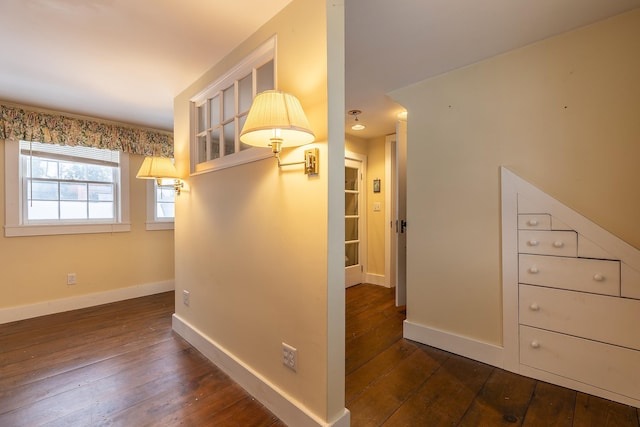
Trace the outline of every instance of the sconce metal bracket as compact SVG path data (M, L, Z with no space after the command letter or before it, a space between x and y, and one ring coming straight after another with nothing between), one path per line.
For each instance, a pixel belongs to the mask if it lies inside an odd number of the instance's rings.
M305 174L312 175L318 174L319 168L318 162L319 156L319 149L317 148L306 149L304 154L306 159L304 161L296 162L282 163L280 159L279 153L276 153L275 156L278 162L278 167L289 166L301 164L304 164L305 168Z

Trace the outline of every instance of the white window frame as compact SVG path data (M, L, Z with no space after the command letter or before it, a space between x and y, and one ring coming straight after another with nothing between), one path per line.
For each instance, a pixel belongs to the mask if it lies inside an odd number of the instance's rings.
M50 223L24 224L22 217L22 201L20 169L20 146L19 141L11 140L4 140L5 150L5 237L76 234L125 232L129 232L131 228L129 212L129 156L125 153L120 153L120 186L119 190L120 198L119 204L120 208L120 213L117 219L111 223L100 220L95 222L87 221L80 223L69 222L59 223Z
M197 106L204 104L211 98L250 73L254 75L252 98L256 96L255 70L268 62L273 60L274 84L274 89L277 89L277 68L276 53L277 38L275 35L267 41L225 74L190 100L190 123L191 133L190 138L191 158L191 175L195 175L231 167L272 157L272 152L270 148L253 147L214 159L198 163L197 128ZM236 141L240 130L236 128ZM236 92L236 107L237 105L237 90Z
M157 180L153 179L148 179L146 185L146 209L147 213L146 230L150 231L163 230L174 230L175 226L175 218L158 218L156 209L157 207L157 198L156 200L157 192Z

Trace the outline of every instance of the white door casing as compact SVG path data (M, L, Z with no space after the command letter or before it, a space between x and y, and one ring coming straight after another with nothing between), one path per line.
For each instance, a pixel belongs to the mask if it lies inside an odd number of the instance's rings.
M366 156L355 153L345 152L345 288L364 282L366 263L366 225L365 186Z
M396 177L395 181L396 205L396 216L395 220L396 236L396 306L401 306L406 305L407 298L406 271L407 239L406 198L407 173L406 169L407 163L407 124L406 120L400 120L397 122L396 143Z

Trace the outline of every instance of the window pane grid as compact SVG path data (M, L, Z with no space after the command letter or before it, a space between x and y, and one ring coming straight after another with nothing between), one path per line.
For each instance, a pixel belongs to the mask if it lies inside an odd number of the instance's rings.
M155 182L155 220L167 221L168 220L173 220L175 216L175 190L173 185L158 185Z
M215 91L210 91L205 99L195 102L194 128L195 132L195 140L192 146L195 151L196 165L227 156L249 149L251 146L244 144L238 139L253 99L256 94L265 90L274 89L275 85L275 77L274 62L272 58L251 68L249 72L239 74L236 79Z
M82 147L55 146L48 144L21 142L21 170L23 190L23 222L60 222L113 221L117 220L119 171L119 153L106 150L89 151Z
M26 178L27 192L27 207L26 212L28 221L39 220L78 220L115 219L115 205L116 186L114 182L110 184L72 181L45 180Z

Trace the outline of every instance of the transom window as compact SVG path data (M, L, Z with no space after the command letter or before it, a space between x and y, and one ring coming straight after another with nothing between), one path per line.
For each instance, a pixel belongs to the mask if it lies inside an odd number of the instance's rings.
M192 99L192 157L191 171L194 173L218 169L259 159L270 156L269 150L256 149L241 142L239 136L254 97L258 93L275 88L276 75L275 64L275 36L204 91Z
M22 182L22 202L23 223L48 222L117 221L118 212L119 152L86 147L72 147L20 141L20 166Z

